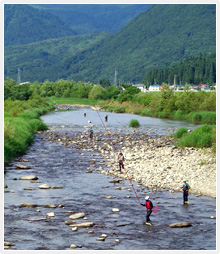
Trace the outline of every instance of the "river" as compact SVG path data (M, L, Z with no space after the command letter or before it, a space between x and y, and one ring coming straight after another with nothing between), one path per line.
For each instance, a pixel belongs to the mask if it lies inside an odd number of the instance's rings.
M4 240L15 244L9 249L16 250L71 250L70 245L75 244L78 250L216 250L216 220L211 218L215 214L216 202L214 198L190 195L189 205L182 205L182 193L172 193L168 191L161 191L154 192L134 182L133 185L142 203L144 203L144 197L149 194L153 204L158 206L158 212L151 214L152 226L144 225L146 213L146 208L140 205L128 181L123 179L117 183L112 183L113 176L101 174L98 170L100 166L107 170L107 167L103 166L103 159L98 151L80 148L75 144L68 146L58 141L52 142L50 133L57 133L62 136L75 137L87 132L89 126L93 125L96 135L105 131L97 112L89 108L72 110L64 112L53 112L41 118L50 127L49 131L35 134L34 142L23 156L15 159L5 168L4 184L8 186L4 195ZM108 112L108 120L105 124L107 129L112 132L120 130L125 133L132 133L133 129L128 127L130 119L137 119L141 125L139 133L148 132L152 135L166 135L181 127L193 129L196 125L181 121L173 121L127 114L116 114ZM90 228L79 228L75 232L64 222L69 219L69 215L80 212L84 212L86 218L76 219L76 223L89 221L94 222L94 226ZM170 223L189 221L193 226L182 228L169 228ZM20 176L35 175L41 182L25 180L19 180ZM57 186L62 188L39 189L40 184L47 184L51 186ZM17 169L16 164L29 165L29 169ZM36 207L21 207L22 203L35 204ZM101 234L107 234L105 241L97 240ZM55 217L45 217L49 212L54 212ZM48 204L55 204L54 208L44 207ZM105 112L100 112L100 117L104 120ZM118 208L120 212L112 212L112 208ZM92 169L92 173L88 173L88 169ZM82 115L87 112L87 118ZM90 163L95 158L95 164ZM113 198L105 198L109 195ZM34 221L30 219L41 219Z

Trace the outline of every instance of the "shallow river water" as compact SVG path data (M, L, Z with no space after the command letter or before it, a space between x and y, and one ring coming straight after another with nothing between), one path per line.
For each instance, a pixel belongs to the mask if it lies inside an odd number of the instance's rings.
M215 198L189 195L189 205L182 205L182 193L174 193L159 190L155 192L133 182L134 187L142 203L144 203L144 197L149 194L153 204L158 206L158 212L151 214L152 226L144 225L146 213L146 208L140 205L130 185L128 180L123 180L118 183L110 183L115 178L99 173L97 169L101 166L107 170L103 164L103 159L98 152L82 150L73 147L67 147L61 142L50 142L49 135L52 130L63 135L70 135L74 132L83 131L88 124L88 120L92 121L97 136L102 127L96 112L86 108L87 118L83 118L84 109L73 111L51 113L42 117L45 123L52 127L50 131L36 134L34 142L25 155L12 161L6 168L4 183L8 185L4 198L4 225L4 240L16 244L10 249L21 250L70 250L70 245L75 244L78 250L216 250L216 220L209 217L215 216L216 202ZM108 113L109 120L106 126L112 130L119 128L126 132L132 131L127 125L131 119L137 119L141 124L140 132L150 129L156 134L168 134L170 129L184 127L191 129L195 128L195 125L183 122L172 121L142 117L134 115ZM72 231L70 227L64 223L73 212L84 212L88 220L80 219L74 220L78 223L90 221L94 222L94 226L90 228L80 228L76 231ZM192 223L192 227L180 228L170 228L168 224L185 221ZM32 182L27 180L19 180L20 176L35 175L41 183ZM49 186L62 186L62 189L38 189L40 184L49 184ZM16 164L28 165L31 169L16 169ZM22 203L36 204L33 208L21 207ZM106 234L107 238L103 241L97 240L101 234ZM55 217L47 218L46 214L54 211ZM46 208L46 204L55 204L56 208ZM121 209L119 213L112 212L113 208ZM96 159L95 165L91 165L91 159ZM88 169L93 169L93 173L87 173ZM28 219L43 219L38 221L32 221ZM100 112L100 116L104 118L104 112ZM116 197L108 200L106 196ZM32 188L32 190L24 190L24 188Z

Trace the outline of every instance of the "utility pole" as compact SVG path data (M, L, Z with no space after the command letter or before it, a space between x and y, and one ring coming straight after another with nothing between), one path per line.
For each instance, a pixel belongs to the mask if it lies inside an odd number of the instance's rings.
M174 75L174 95L175 97L175 92L176 80L177 75Z
M117 85L117 75L118 73L116 69L115 70L115 75L114 80L114 84Z
M17 81L18 84L22 83L21 82L20 69L21 68L18 68Z

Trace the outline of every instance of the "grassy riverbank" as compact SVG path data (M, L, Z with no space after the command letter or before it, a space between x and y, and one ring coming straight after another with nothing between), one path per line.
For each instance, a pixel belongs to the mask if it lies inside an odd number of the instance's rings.
M14 156L23 154L32 142L34 138L34 132L38 131L47 130L47 125L42 122L39 118L40 116L53 108L52 104L48 103L46 100L41 98L37 96L35 98L24 101L15 100L13 101L9 99L4 102L4 164L8 163Z

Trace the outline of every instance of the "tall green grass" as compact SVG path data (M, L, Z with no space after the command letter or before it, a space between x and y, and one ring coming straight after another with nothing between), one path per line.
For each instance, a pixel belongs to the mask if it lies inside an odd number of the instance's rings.
M52 104L48 104L45 100L36 100L39 102L33 101L36 99L25 101L13 101L9 99L5 101L4 108L5 111L4 116L4 163L7 163L15 156L23 154L32 142L34 138L34 132L38 131L47 130L47 125L40 120L39 117L42 114L53 108Z

